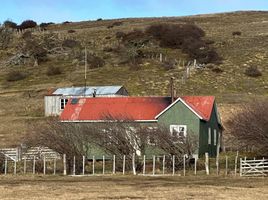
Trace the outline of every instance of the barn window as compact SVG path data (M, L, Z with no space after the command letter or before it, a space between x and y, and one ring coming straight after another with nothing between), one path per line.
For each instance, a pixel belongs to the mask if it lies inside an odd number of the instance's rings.
M61 109L62 111L65 107L68 101L68 99L61 99Z
M185 142L185 141L187 134L187 126L185 125L170 125L170 132L172 137L174 137L174 141L177 142Z
M211 142L211 128L209 126L208 131L208 143L210 146Z
M155 135L158 129L157 127L148 127L148 144L154 146L156 145L156 142Z
M217 143L217 131L218 130L214 129L214 144L216 147Z

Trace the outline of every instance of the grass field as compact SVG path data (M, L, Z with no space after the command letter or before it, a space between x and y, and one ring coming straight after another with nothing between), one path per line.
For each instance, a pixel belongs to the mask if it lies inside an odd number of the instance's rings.
M259 200L264 199L268 199L268 178L239 178L207 176L169 177L153 177L131 176L103 176L85 177L39 176L0 176L0 187L1 199L207 199L205 200L214 199L254 199Z

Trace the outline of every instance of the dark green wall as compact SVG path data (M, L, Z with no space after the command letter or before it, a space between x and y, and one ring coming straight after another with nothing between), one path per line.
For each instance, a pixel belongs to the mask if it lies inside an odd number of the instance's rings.
M199 155L203 155L207 152L208 152L210 156L215 157L217 153L217 147L219 136L218 138L220 129L217 118L217 112L216 105L214 102L213 109L210 120L208 122L201 120L200 123L200 134L199 147L200 145L199 151ZM208 132L209 126L211 129L211 143L209 146L208 141ZM214 145L214 130L215 128L217 132L216 137L216 145Z

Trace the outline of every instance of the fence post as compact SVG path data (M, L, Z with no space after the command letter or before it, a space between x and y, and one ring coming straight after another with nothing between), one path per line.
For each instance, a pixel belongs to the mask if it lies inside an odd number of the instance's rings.
M92 167L92 174L95 175L95 156L93 156Z
M205 153L205 162L206 174L209 175L209 157L208 153Z
M46 175L46 158L44 154L43 161L43 174Z
M115 155L113 155L113 174L115 174Z
M16 175L17 169L17 161L15 159L14 164L14 175Z
M164 61L163 60L163 56L161 52L160 54L160 62Z
M163 176L165 173L165 155L163 155Z
M186 155L183 155L183 174L185 177L186 173Z
M105 156L103 154L103 164L102 162L103 166L103 172L102 172L104 176L105 172Z
M197 175L197 157L195 156L194 169L194 174Z
M82 175L85 175L85 156L83 156L82 159Z
M73 175L76 175L76 159L74 155L73 162Z
M226 167L225 174L227 177L228 173L228 156L226 156Z
M217 171L216 172L218 176L219 174L219 155L217 155L216 158L216 169Z
M66 164L66 154L63 154L63 175L67 175Z
M240 158L240 178L242 175L242 158Z
M153 175L155 175L155 154L153 157Z
M26 165L26 157L24 157L24 173L25 175L27 170L26 169L27 166Z
M135 162L135 153L133 153L132 160L133 174L134 175L136 175L136 171Z
M174 177L175 173L175 155L173 155L172 158L172 174Z
M146 171L146 155L144 155L143 158L143 175L145 175Z
M34 159L36 159L34 155L33 160L33 174L35 174L35 168L36 160Z
M7 175L7 157L5 155L5 175Z
M123 175L125 175L125 165L126 157L127 156L123 155Z
M57 162L56 164L57 161L55 156L54 161L54 167L53 174L56 175L56 166Z
M235 158L235 176L237 176L237 168L238 156L238 152L237 150L237 154Z

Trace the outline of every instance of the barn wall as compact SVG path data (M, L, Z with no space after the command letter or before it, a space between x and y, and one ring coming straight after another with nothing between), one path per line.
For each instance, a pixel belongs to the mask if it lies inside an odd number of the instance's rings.
M210 120L208 122L204 121L201 121L200 126L200 141L199 139L200 150L199 154L203 155L207 152L208 152L210 156L215 157L217 153L217 145L214 145L214 129L216 129L217 133L216 144L218 144L218 143L220 128L218 124L217 115L216 105L214 102L213 109ZM211 129L211 144L208 144L208 132L209 126Z
M60 104L60 98L62 97L58 96L45 96L44 100L45 106L44 104L45 108L45 116L56 116L60 114L61 113Z
M158 120L159 124L166 126L169 130L170 125L187 125L187 133L190 134L190 133L194 134L197 138L199 141L199 136L200 120L191 110L180 101L179 101L175 104L168 110L160 116ZM197 149L195 153L198 153L198 149Z

